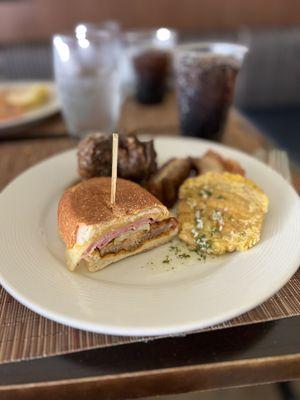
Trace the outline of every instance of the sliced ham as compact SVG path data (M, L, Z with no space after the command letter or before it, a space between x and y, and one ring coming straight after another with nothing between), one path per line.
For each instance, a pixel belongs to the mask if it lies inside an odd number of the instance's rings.
M114 254L118 253L123 250L128 251L133 251L141 246L145 242L158 237L177 228L178 224L177 220L174 218L170 218L165 220L151 223L149 231L138 231L134 232L129 236L119 243L115 243L115 241L110 242L99 250L101 257L103 257L107 254Z
M94 243L86 250L85 254L89 254L93 252L96 248L101 249L111 241L121 235L130 231L134 231L141 227L141 226L153 223L153 219L151 218L146 218L134 222L131 224L118 229L116 231L110 232L103 236L99 240Z

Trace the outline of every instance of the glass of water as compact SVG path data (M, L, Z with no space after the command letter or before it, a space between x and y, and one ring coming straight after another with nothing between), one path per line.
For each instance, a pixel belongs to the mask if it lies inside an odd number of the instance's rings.
M123 41L123 37L121 27L117 21L113 20L107 20L100 23L81 22L76 25L74 29L77 38L83 38L93 32L104 31L102 30L108 31L111 36L113 36L114 44L111 50L114 50L116 54L115 57L116 57L120 75L121 83L121 89L122 101L125 96L127 85L127 60Z
M115 36L107 30L87 31L83 34L69 35L54 35L53 40L54 70L58 93L64 117L71 135L80 139L92 131L99 131L112 132L116 127L119 115L120 105L120 72L118 66L118 55L116 51Z

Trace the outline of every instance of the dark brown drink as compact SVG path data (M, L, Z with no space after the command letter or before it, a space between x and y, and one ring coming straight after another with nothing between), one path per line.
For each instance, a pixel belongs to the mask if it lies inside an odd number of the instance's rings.
M232 103L234 92L236 78L242 61L232 56L228 56L223 54L189 52L184 52L176 59L176 84L181 130L183 135L199 137L212 140L219 140L222 134L229 108Z
M152 104L161 102L164 96L166 89L168 76L170 68L170 53L166 51L154 49L146 50L133 57L133 64L136 76L136 97L139 102L146 104Z

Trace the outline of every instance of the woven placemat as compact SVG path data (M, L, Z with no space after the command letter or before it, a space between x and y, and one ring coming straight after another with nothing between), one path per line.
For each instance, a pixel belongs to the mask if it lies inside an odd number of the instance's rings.
M99 347L103 347L123 344L146 340L155 340L155 338L129 337L125 337L96 334L71 328L54 322L44 318L27 309L11 297L4 289L0 289L0 363L37 358L56 355ZM218 325L202 330L203 331L220 329L274 320L282 318L295 316L300 314L300 269L291 280L275 295L263 304L247 313L244 314L239 317Z
M0 363L31 359L41 357L50 356L77 351L154 339L156 338L124 337L96 334L71 328L46 319L32 312L13 299L4 289L0 287ZM1 141L0 146L0 189L24 169L44 158L73 146L74 142L67 138L57 137L51 139L46 137L20 141ZM300 315L300 271L298 271L285 287L280 290L276 295L255 309L235 319L207 329L212 330L268 321L288 317ZM225 143L252 153L256 149L261 146L265 147L264 138L260 136L252 126L237 114L232 114L230 119L229 128L224 138ZM173 113L173 106L167 102L164 109L158 108L160 114L163 110L164 118L160 118L154 113L155 109L146 110L146 114L137 106L129 104L131 118L125 116L127 130L138 131L143 127L148 117L149 122L164 120L166 124L166 131L169 130L168 126L175 125L172 115L167 118L165 116Z
M31 359L41 357L57 355L65 353L95 348L122 344L145 340L154 340L154 338L124 337L96 334L71 328L46 319L27 309L11 297L2 287L0 293L0 363ZM275 295L257 308L234 319L207 329L212 330L268 321L288 317L300 315L300 269L287 284ZM24 167L24 158L28 164L44 156L69 147L73 144L66 140L62 140L54 145L52 141L44 142L9 144L3 145L0 152L0 165L1 171L6 171L5 175L0 176L0 186L6 183ZM18 155L19 156L14 163L10 161Z

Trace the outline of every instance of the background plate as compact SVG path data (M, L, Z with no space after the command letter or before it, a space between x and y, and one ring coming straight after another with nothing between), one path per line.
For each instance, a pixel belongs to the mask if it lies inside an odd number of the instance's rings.
M42 84L47 86L49 93L49 99L48 101L33 109L29 110L22 115L5 121L0 121L0 133L8 133L12 132L14 133L26 125L32 124L50 116L58 112L60 108L56 92L54 83L50 81L10 81L8 82L0 82L0 90L8 88L23 87L28 85L37 84Z

